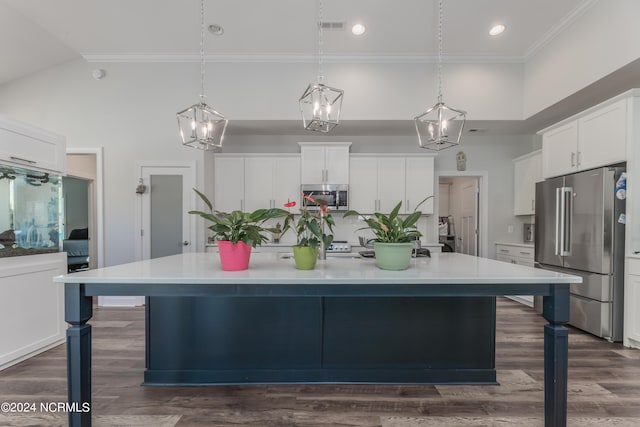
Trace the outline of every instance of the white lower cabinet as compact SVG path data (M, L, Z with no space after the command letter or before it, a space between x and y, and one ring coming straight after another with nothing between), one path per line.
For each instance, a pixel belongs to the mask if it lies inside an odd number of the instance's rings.
M627 258L626 263L625 294L625 304L624 311L625 315L624 328L624 345L628 347L640 348L640 310L637 308L640 307L640 258Z
M0 370L48 349L63 342L66 334L66 324L64 320L64 284L53 283L52 277L66 273L67 265L66 253L58 253L0 258L0 337Z
M534 249L533 245L513 243L496 243L496 260L509 263L531 267L534 268ZM508 296L508 297L531 307L533 308L534 300L533 296L526 296L519 295L515 296Z

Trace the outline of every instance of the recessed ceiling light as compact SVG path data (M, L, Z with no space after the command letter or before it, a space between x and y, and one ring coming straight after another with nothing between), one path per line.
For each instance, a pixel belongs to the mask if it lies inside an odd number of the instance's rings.
M354 25L353 25L351 30L353 35L361 35L365 33L366 32L366 28L365 25L359 23Z
M216 24L212 24L208 26L208 31L212 34L218 36L220 36L224 34L224 30L222 26Z
M495 36L501 34L505 29L506 28L505 25L501 24L497 24L490 29L489 33L491 36Z

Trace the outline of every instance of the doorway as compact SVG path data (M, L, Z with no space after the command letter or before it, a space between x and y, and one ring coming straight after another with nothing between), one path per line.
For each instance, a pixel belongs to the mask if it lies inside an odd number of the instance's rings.
M139 185L136 192L139 196L139 218L138 223L140 232L138 242L138 253L141 260L196 251L196 230L194 218L187 213L195 206L194 193L192 189L196 186L195 172L195 165L189 164L163 165L140 164L138 168Z
M438 188L438 229L439 243L443 244L443 252L455 252L467 254L473 256L485 256L488 252L486 239L488 226L486 210L487 206L487 172L459 171L437 172Z
M66 164L67 174L65 178L72 178L76 180L73 188L79 191L86 186L86 196L81 194L80 199L75 199L75 195L71 197L72 201L65 200L65 216L75 216L86 209L86 222L89 258L88 267L92 269L104 267L103 222L103 183L102 148L68 148L66 156ZM65 237L69 236L73 228L82 229L74 218L65 230ZM83 232L77 232L74 236L84 237Z

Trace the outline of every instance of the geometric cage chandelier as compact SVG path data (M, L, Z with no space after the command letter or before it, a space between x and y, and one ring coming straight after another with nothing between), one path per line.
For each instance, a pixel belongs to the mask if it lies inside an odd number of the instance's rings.
M308 130L325 133L329 132L339 124L341 108L342 104L344 91L324 85L324 76L322 71L323 37L323 5L322 0L319 0L318 7L318 76L316 84L309 84L303 94L299 99L299 105L302 116L304 128Z
M460 140L463 132L466 116L466 112L446 105L442 99L442 47L443 1L439 0L438 50L438 96L437 103L432 107L414 118L415 127L418 135L419 146L428 150L438 151L455 146L460 144Z
M205 69L204 40L205 29L204 20L204 0L201 0L200 14L201 16L200 28L201 32L200 37L200 102L193 105L177 113L177 117L181 139L183 145L207 151L219 151L221 150L228 121L223 115L207 105L205 102L206 97L204 93Z

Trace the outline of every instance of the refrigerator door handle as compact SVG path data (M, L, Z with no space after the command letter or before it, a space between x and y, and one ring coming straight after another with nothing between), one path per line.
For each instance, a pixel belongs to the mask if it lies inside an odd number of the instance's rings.
M560 196L561 192L561 188L556 188L555 213L555 237L554 242L555 246L554 251L555 256L560 255L560 238L561 234L559 229L560 227L560 219L562 218L561 205L561 198Z
M560 189L561 199L561 215L560 231L561 235L560 242L560 256L567 256L571 255L571 230L572 226L571 222L572 216L572 202L573 188L569 187L563 187Z

